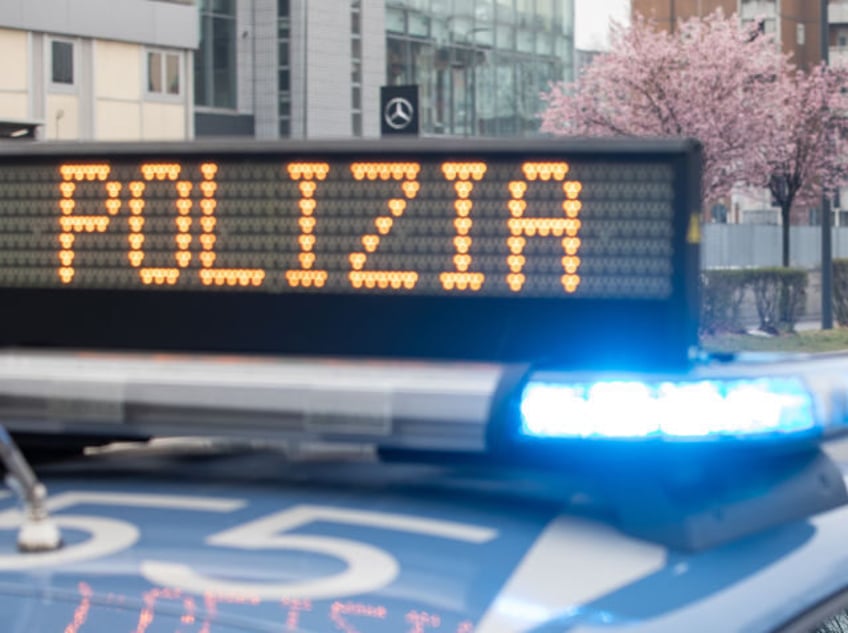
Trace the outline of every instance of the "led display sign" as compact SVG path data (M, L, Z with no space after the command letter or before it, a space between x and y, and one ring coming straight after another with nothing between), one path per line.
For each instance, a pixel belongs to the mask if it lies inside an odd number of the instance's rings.
M619 328L633 328L632 337L672 338L676 353L656 352L661 364L681 358L692 341L693 218L698 209L698 149L686 141L635 143L579 141L459 144L408 141L404 144L383 143L265 145L131 145L39 146L0 151L0 295L4 296L5 343L71 346L505 360L555 361L556 353L577 352L588 336L608 336L596 345L622 345Z

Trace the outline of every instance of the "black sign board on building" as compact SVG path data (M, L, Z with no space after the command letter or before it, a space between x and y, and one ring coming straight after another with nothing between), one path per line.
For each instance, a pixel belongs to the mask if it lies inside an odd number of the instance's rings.
M419 135L418 93L419 89L418 85L406 85L404 86L382 86L381 91L381 100L380 111L382 136L401 135Z

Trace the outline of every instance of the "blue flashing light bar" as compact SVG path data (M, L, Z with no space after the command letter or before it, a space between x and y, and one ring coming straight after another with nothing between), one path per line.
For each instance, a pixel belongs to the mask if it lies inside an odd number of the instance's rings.
M604 380L591 382L530 381L524 388L520 403L521 423L518 431L522 436L540 438L614 440L658 440L694 442L752 439L794 440L822 435L826 429L817 416L813 395L802 380L794 377L767 377L755 379L706 379L683 381Z

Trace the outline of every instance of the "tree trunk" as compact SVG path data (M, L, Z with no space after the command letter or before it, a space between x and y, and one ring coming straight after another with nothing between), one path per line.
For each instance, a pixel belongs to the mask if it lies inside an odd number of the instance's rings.
M781 207L782 231L782 267L789 267L790 263L790 224L791 202L786 202Z

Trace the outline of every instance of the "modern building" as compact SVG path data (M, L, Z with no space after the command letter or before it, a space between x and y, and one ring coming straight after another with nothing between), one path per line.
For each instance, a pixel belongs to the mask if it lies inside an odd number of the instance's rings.
M550 82L574 77L573 0L248 0L3 0L0 4L0 56L9 62L0 77L0 138L36 138L46 140L152 140L220 136L253 136L261 139L378 136L380 127L380 88L386 85L418 85L422 135L509 136L534 134L539 126L540 94Z
M574 73L575 77L579 77L583 71L587 69L599 55L603 54L604 50L592 50L576 48L574 52Z
M848 0L830 0L828 7L829 33L829 62L834 65L848 66Z
M638 13L653 19L663 27L673 31L679 20L699 16L705 16L721 8L726 15L739 14L743 20L759 22L763 31L774 34L784 51L791 54L795 63L807 69L821 61L820 46L820 0L632 0L632 9L634 14Z
M422 135L480 136L510 136L535 134L542 105L539 95L551 81L573 78L573 0L302 0L199 0L200 44L194 59L195 101L195 130L197 136L251 135L260 138L374 137L380 134L380 87L387 85L418 85Z
M0 78L0 136L57 140L139 140L184 139L193 137L193 107L192 52L198 41L197 9L190 0L3 0L0 4L0 58L5 62Z
M632 11L649 17L662 27L673 31L679 20L694 17L705 16L720 8L727 15L738 14L743 21L759 23L764 32L774 34L784 52L790 53L794 62L805 69L821 62L822 3L818 0L632 0ZM716 205L709 217L714 221L776 224L780 222L779 210L772 205L771 195L765 190L757 194L737 197L732 201ZM829 0L828 7L829 64L848 65L848 0ZM848 224L848 209L843 206L848 200L848 189L844 189L834 199L834 218L838 225ZM799 211L798 218L817 223L818 212Z

